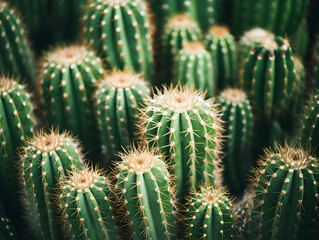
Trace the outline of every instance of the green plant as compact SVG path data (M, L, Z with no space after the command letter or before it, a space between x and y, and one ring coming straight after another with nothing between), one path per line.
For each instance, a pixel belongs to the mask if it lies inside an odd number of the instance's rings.
M299 26L292 39L292 46L294 55L300 57L298 58L303 59L305 58L308 51L309 43L309 31L306 19L303 19L299 25Z

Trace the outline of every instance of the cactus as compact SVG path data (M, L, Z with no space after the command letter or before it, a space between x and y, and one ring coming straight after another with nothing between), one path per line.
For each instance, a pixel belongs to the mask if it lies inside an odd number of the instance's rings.
M215 93L215 83L213 67L213 62L210 53L206 51L204 45L200 42L187 42L184 46L179 52L176 59L175 64L175 73L174 80L175 84L181 83L181 85L189 84L197 89L207 90L207 97L212 97Z
M0 239L7 240L17 240L18 238L10 220L6 217L5 213L1 210L0 211Z
M178 53L188 41L199 41L201 38L201 31L199 27L195 21L185 14L177 14L170 18L170 19L164 28L163 41L162 45L163 47L163 68L165 72L166 76L166 84L173 80L172 75L173 77L174 61Z
M236 46L235 39L230 33L227 27L214 25L210 28L208 33L206 36L206 46L209 50L212 55L214 64L214 72L218 91L228 87L235 86L235 82L237 75L237 69Z
M19 77L22 82L27 82L33 88L35 74L32 56L27 41L23 27L22 27L20 18L17 15L15 11L11 8L7 2L1 0L0 5L0 68L0 72L4 74L10 74L15 77Z
M53 51L48 53L44 60L42 74L40 79L41 93L44 102L44 106L47 117L47 120L50 125L58 126L60 130L72 130L72 133L79 136L85 147L93 152L97 151L98 141L96 137L97 132L93 107L93 98L96 88L95 84L103 78L103 67L100 59L91 51L85 49L85 47L77 46L68 46L70 47L58 48Z
M172 177L168 171L161 155L157 155L155 151L140 147L139 149L134 149L126 153L121 153L120 156L123 161L117 165L116 172L117 182L115 188L120 200L120 207L123 211L120 218L126 220L125 228L129 228L131 237L135 239L173 239L175 228L174 222L175 218L174 212L176 207L174 187L172 181Z
M319 86L319 35L317 35L316 37L315 35L314 43L312 61L313 59L313 69L312 74L314 83L313 81L312 85L316 88L318 88Z
M77 142L65 133L59 134L51 129L51 133L45 133L41 131L28 141L21 155L21 160L23 181L25 188L25 199L27 203L27 208L29 215L30 227L38 234L36 239L62 239L63 233L63 229L59 220L61 217L58 213L58 208L54 202L54 196L59 192L54 190L58 188L58 184L68 172L76 168L82 168L82 159L79 146Z
M67 235L72 239L90 239L94 240L103 239L118 239L118 233L116 229L116 223L113 214L112 209L113 194L111 193L110 186L108 179L103 176L102 172L85 166L82 170L76 170L72 172L68 178L64 178L61 184L62 193L59 198L60 208L62 209Z
M144 100L147 96L150 96L150 90L148 84L138 75L125 71L116 71L105 77L105 80L100 82L96 94L96 113L102 141L102 151L104 155L111 158L119 151L121 151L123 146L125 149L129 149L131 143L138 137L136 133L137 126L136 128L138 113L139 113L138 108L141 107Z
M219 116L213 103L212 99L204 101L204 95L190 87L178 87L174 88L164 89L164 93L158 93L153 99L149 99L146 107L142 110L141 127L146 136L147 142L150 146L155 147L164 154L166 163L170 166L170 169L176 176L177 189L178 199L183 200L192 188L197 189L199 184L220 184L220 176L219 157L221 129Z
M224 188L219 189L214 187L203 187L199 191L194 193L194 196L191 200L186 214L185 239L209 239L207 240L216 239L232 239L233 235L233 229L232 204L230 199L226 196L226 192Z
M318 193L319 169L318 159L310 156L309 152L293 145L291 146L286 145L284 146L276 146L271 150L266 150L264 157L260 159L259 168L254 172L256 174L253 185L255 189L254 196L253 210L251 212L251 239L311 239L311 232L314 221L318 221L318 203L319 197Z
M298 58L304 59L306 55L308 50L309 40L309 31L306 19L303 19L298 28L292 39L293 44L292 45L294 55L300 57Z
M223 166L224 170L223 174L224 184L227 185L232 193L239 193L246 187L246 176L252 164L249 154L250 154L251 144L253 129L253 115L251 105L246 95L242 90L236 89L225 89L220 95L218 99L219 105L219 109L221 110L222 114L221 120L224 122L223 127L224 129L223 136L225 136L223 144L222 157Z
M122 69L127 68L130 70L134 70L137 72L143 72L148 81L153 82L153 60L151 38L149 28L149 22L145 2L140 0L107 0L103 1L95 1L90 4L84 18L84 29L87 42L90 43L95 50L100 53L107 63L108 68L113 68Z

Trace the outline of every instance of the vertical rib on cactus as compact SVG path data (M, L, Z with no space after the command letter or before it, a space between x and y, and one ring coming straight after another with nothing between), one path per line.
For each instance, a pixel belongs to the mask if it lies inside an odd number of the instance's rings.
M90 4L86 12L84 20L85 26L84 30L87 42L90 43L95 50L100 53L107 63L108 68L113 69L113 68L134 70L139 73L140 72L145 73L145 77L148 81L153 82L153 63L152 46L146 7L144 1L138 0L104 0L102 1L95 1Z
M133 141L138 137L136 133L137 126L138 108L141 107L145 98L150 96L150 90L148 84L138 75L125 71L114 71L113 73L106 75L105 80L100 82L96 94L96 113L102 141L102 150L103 154L109 157L113 157L117 152L122 150L122 147L128 149Z
M76 170L70 173L69 178L64 178L61 184L62 193L59 198L61 208L63 212L63 216L67 232L67 236L73 239L90 239L94 240L105 239L118 239L118 234L112 210L112 203L113 195L110 189L109 181L103 176L101 171L97 171L87 167L85 167L81 170Z
M211 27L205 39L205 44L208 49L212 55L213 59L214 67L214 73L218 90L221 90L227 87L235 86L235 82L237 75L237 69L236 46L235 39L230 33L228 28L223 26L216 26Z
M209 52L205 50L204 45L200 42L186 42L184 46L179 52L176 58L175 65L174 82L176 86L179 82L183 85L187 84L193 86L197 89L206 90L208 94L207 97L211 97L214 96L216 86L215 82L212 57Z
M6 217L5 213L1 210L0 211L0 239L7 240L17 240L18 238L10 220Z
M122 162L118 164L116 170L117 182L115 187L120 199L120 209L123 209L121 219L125 219L125 228L129 228L131 231L130 233L134 239L173 239L176 227L174 224L175 217L174 213L175 209L174 187L172 183L172 177L168 171L166 165L163 160L162 156L156 154L155 150L148 150L144 148L130 150L128 153L121 153L120 155Z
M232 193L240 193L244 188L246 184L246 176L250 167L252 164L250 157L253 128L253 115L250 103L246 95L242 90L236 89L225 89L218 98L219 106L218 106L222 113L221 118L224 123L223 126L224 130L223 134L224 138L222 154L222 159L224 170L223 175L224 183L228 186Z
M98 150L99 145L95 135L97 131L96 126L93 107L93 96L96 89L95 83L103 78L103 67L100 59L92 52L83 47L77 45L62 48L58 48L48 54L44 59L42 74L40 81L42 90L41 94L44 101L44 105L48 123L51 125L58 126L60 130L72 130L73 134L78 135L86 148L92 151Z
M226 191L222 188L220 189L213 187L203 187L199 191L194 193L194 197L191 199L189 207L186 215L187 221L185 228L185 238L197 240L198 239L205 239L209 240L216 239L232 239L233 235L233 229L232 204L226 195Z
M35 74L32 56L27 41L23 27L22 27L20 19L12 8L9 7L9 4L1 0L0 5L0 67L0 71L4 74L10 74L21 79L21 82L27 82L33 88Z
M219 184L221 180L220 176L219 157L221 129L219 116L212 99L204 101L204 95L190 87L182 87L178 86L175 88L164 89L163 93L157 93L153 99L149 99L146 107L142 110L143 114L140 126L145 134L148 144L155 147L164 154L166 163L168 163L172 172L176 175L178 199L184 199L192 188L197 189L199 184L203 185L216 183Z
M26 196L26 207L30 215L28 220L30 221L30 227L38 234L38 239L62 239L63 234L63 230L58 212L58 208L54 201L54 197L57 193L58 183L64 178L68 171L72 171L73 169L82 167L82 159L79 146L77 142L66 134L59 134L51 130L50 133L39 132L31 139L27 143L21 155L23 182L25 186Z
M254 206L251 215L252 220L251 227L251 239L311 239L311 232L314 225L314 221L318 221L318 205L319 197L318 193L319 169L318 159L311 156L307 151L294 146L287 146L276 146L271 150L266 150L264 157L259 162L259 167L255 172L256 175L253 186L255 188L254 197Z

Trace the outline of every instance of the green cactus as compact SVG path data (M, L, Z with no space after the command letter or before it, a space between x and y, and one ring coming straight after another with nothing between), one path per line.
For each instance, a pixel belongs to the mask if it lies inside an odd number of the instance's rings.
M62 193L59 200L60 206L63 212L63 216L68 237L72 239L90 239L94 240L105 239L119 239L116 227L116 222L112 212L113 210L112 205L114 197L110 189L110 185L108 179L104 177L101 171L94 170L85 166L82 170L76 170L72 172L68 178L64 178L61 184Z
M224 137L222 155L223 168L224 168L223 174L224 184L227 185L232 193L239 193L246 187L246 176L252 164L250 157L251 147L251 143L253 132L253 114L251 105L246 95L242 90L236 89L227 89L222 92L218 98L219 105L218 106L222 113L221 119L224 123L223 126L224 130L223 135Z
M237 68L236 45L235 40L233 36L232 36L227 28L223 26L219 26L215 25L210 28L208 33L205 38L206 44L205 42L207 48L212 55L214 64L214 73L218 90L221 90L227 87L235 86L235 81L237 77Z
M233 228L232 205L231 201L226 195L225 189L220 189L213 187L203 187L199 191L194 193L194 197L191 199L190 204L188 208L186 216L185 233L185 239L205 239L209 240L216 239L232 239L233 235Z
M17 15L15 11L11 8L7 2L1 0L0 5L0 68L0 72L4 74L10 74L15 77L20 77L21 82L25 82L29 84L31 89L32 86L33 88L35 73L32 56L27 41L23 27L22 27L20 18Z
M176 59L175 63L175 67L174 80L175 85L179 84L183 85L188 84L195 87L197 89L207 90L207 97L214 97L216 85L214 81L214 77L213 62L210 53L206 51L204 45L200 42L187 42L184 46L179 52Z
M117 165L116 172L117 182L115 186L115 190L118 194L120 201L120 209L123 209L120 218L125 220L125 227L128 234L135 239L155 239L159 240L166 239L173 239L176 228L174 224L175 216L174 212L176 207L174 187L172 181L172 177L168 171L166 165L163 160L162 156L156 154L154 150L148 150L144 148L130 150L128 153L121 153L120 156L123 161Z
M313 57L313 73L312 71L313 77L313 81L315 81L311 84L316 88L318 88L319 86L319 35L318 35L316 36L314 41L315 41L313 49Z
M164 88L164 93L159 93L149 100L146 106L143 110L142 120L140 125L146 136L147 144L156 148L164 154L166 163L169 165L171 170L176 176L177 189L178 199L182 201L192 188L198 189L199 184L220 184L221 176L220 178L219 157L221 129L219 116L213 103L212 99L206 100L203 94L187 86L183 88L179 86L177 87L168 89Z
M44 59L42 74L40 81L41 95L43 99L46 116L49 125L58 126L60 130L72 130L72 133L79 136L85 147L93 152L98 151L99 144L96 138L97 131L94 114L94 105L93 98L96 88L95 84L103 78L103 68L101 60L92 52L81 46L68 46L70 47L58 48L48 54Z
M5 213L1 210L0 211L0 239L7 240L17 240L18 238L14 228L12 225L11 221L6 217Z
M122 147L129 150L130 144L139 136L136 132L137 128L137 119L139 111L138 108L141 107L145 98L150 96L150 90L148 84L138 75L125 71L116 71L105 77L105 80L100 82L96 94L96 113L102 141L102 151L105 156L112 158L119 151L123 150Z
M68 172L76 168L82 168L82 159L80 149L77 142L66 134L58 134L52 130L50 133L39 132L31 139L27 143L21 155L22 173L25 190L25 199L27 203L26 207L29 214L30 227L37 233L36 239L62 239L63 233L63 228L60 221L59 209L54 202L55 195L59 194L58 188L58 184Z
M294 55L299 57L299 58L303 59L305 58L308 51L309 39L309 32L308 25L306 19L303 19L293 37L292 38L292 46Z
M138 0L105 0L103 1L95 1L90 4L88 9L85 14L84 21L85 28L84 28L86 40L96 51L100 53L107 63L108 68L113 69L113 68L134 70L137 72L143 72L145 75L145 79L153 83L153 61L151 37L149 27L149 20L147 14L147 10L144 1Z
M264 156L259 163L259 167L256 171L253 186L255 190L253 208L251 212L251 239L311 239L311 232L314 225L314 221L318 221L318 205L319 197L318 193L319 169L318 159L311 156L307 151L295 146L291 146L285 145L284 147L280 146L276 146L271 150L266 150Z

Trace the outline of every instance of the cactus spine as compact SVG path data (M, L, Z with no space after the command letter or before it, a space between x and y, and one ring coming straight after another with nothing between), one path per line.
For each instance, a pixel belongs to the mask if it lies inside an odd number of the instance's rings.
M0 71L4 74L12 74L13 76L21 78L21 82L26 82L33 87L35 74L32 56L27 41L24 30L22 27L20 19L12 8L10 8L8 2L1 1L0 4L0 67Z
M101 54L106 61L109 68L114 69L112 68L122 69L127 68L130 70L134 70L138 73L143 72L148 81L153 82L153 60L151 38L149 28L149 21L146 8L144 1L138 0L105 0L103 1L95 1L90 4L89 8L86 12L84 20L85 26L85 35L87 42L91 44L94 49Z
M116 190L119 196L121 204L120 209L124 209L122 219L126 219L132 231L132 237L135 239L172 239L175 231L174 221L175 217L174 212L175 208L174 189L172 185L172 177L169 173L165 164L161 156L157 155L154 151L141 148L142 149L134 149L127 153L120 153L122 161L117 167L117 177Z
M94 240L105 239L118 239L118 233L116 229L116 224L112 210L112 203L113 195L110 189L109 181L104 177L100 171L95 171L85 166L82 170L76 170L72 172L69 178L65 178L61 183L62 194L60 196L60 206L63 211L64 218L67 231L67 236L73 239L90 239Z
M223 26L219 26L215 25L210 28L208 33L206 36L206 46L209 50L213 57L215 77L217 85L218 90L221 90L227 87L235 86L235 82L237 75L237 67L236 48L236 44L233 36L232 36L227 28Z
M12 225L11 221L6 217L5 213L1 210L0 211L0 239L9 240L14 240L18 239L18 238Z
M220 109L222 113L221 119L224 123L223 126L224 130L223 134L224 138L222 154L222 159L224 170L223 174L224 182L230 189L232 193L240 193L244 188L246 184L246 176L252 164L249 155L251 147L251 141L253 130L253 115L250 103L246 95L242 90L236 89L226 89L221 94L218 99Z
M116 71L105 77L105 80L100 82L98 88L96 95L96 109L101 138L102 140L102 150L103 154L109 157L113 157L117 152L122 150L122 147L128 149L133 141L138 137L136 133L137 127L138 108L142 106L144 99L150 95L150 90L148 84L138 75L125 71Z
M187 221L185 228L186 231L185 234L186 239L205 239L209 240L216 239L232 239L233 235L233 229L232 204L228 198L224 189L220 189L213 187L203 187L199 191L194 193L194 196L191 200L188 209L186 217Z
M286 146L282 147L277 145L273 150L266 150L265 155L259 162L259 169L256 169L256 177L253 186L255 188L254 199L254 205L251 214L252 221L251 226L251 239L311 239L311 232L314 221L318 220L318 203L319 197L318 193L319 169L318 159L312 157L305 150L292 146Z
M59 220L58 208L54 202L54 196L58 193L53 190L58 188L58 182L62 180L68 172L76 168L81 168L82 164L82 159L79 147L77 142L66 134L59 134L53 131L49 133L39 132L33 137L35 138L29 140L21 156L22 162L22 172L26 193L27 209L29 212L30 216L29 220L31 221L30 227L39 234L37 239L61 239L63 235L63 230Z
M175 75L174 79L175 85L179 82L183 85L188 84L195 87L197 89L207 90L207 97L211 97L214 96L216 86L214 77L213 62L210 53L206 51L204 45L200 42L187 42L184 46L179 52L176 59L175 64Z

